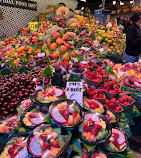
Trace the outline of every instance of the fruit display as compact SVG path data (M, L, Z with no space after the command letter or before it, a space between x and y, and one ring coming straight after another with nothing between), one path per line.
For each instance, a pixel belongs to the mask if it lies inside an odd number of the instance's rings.
M105 143L104 147L105 145L106 150L113 152L120 152L126 150L127 146L127 143L125 135L119 130L115 128L113 128L112 131L112 136L111 136L109 141L106 143Z
M29 23L28 27L21 30L16 36L6 38L0 46L0 145L0 157L5 158L26 158L30 157L55 158L55 157L66 158L70 157L75 158L95 158L104 157L102 158L138 157L130 149L131 145L127 143L126 139L132 136L130 128L135 124L135 117L141 116L137 107L140 94L141 84L140 76L141 72L141 68L140 62L133 63L121 64L121 61L125 47L125 38L122 32L117 27L115 23L111 22L106 26L102 24L93 24L97 21L91 20L92 24L88 24L89 17L82 16L82 11L70 10L66 7L61 7L57 6L51 6L45 11L38 15L33 22ZM64 90L67 90L69 84L72 94L69 99ZM83 91L78 92L78 85L83 85ZM76 87L75 90L68 82L73 82ZM71 98L78 98L78 102L70 99ZM10 138L14 135L13 139Z
M104 111L104 106L99 102L93 99L90 100L85 98L83 102L84 102L83 105L85 108L92 112L94 112L103 113Z
M48 111L49 110L45 107L41 107L37 105L33 105L31 106L25 110L22 114L20 118L22 124L30 128L34 128L38 125L42 124L45 117Z
M22 157L23 158L27 158L29 157L27 149L27 139L26 137L22 137L16 136L18 137L14 137L7 142L6 145L6 146L0 156L2 158L18 158Z
M101 115L98 113L86 113L83 121L81 125L80 125L78 130L79 130L81 137L82 140L86 142L92 144L98 144L102 143L108 139L108 138L111 134L111 126L108 122L107 118L105 117L103 117L102 113Z
M17 120L18 121L19 121L19 117L16 115L14 115L5 119L0 122L0 133L4 134L9 133L13 131L14 131L15 127L18 126Z
M66 131L66 133L62 131L62 129L58 127L53 127L49 125L42 125L38 127L37 127L29 137L28 140L28 150L31 156L38 157L46 158L49 157L56 158L54 157L59 157L64 151L68 143L68 136Z
M40 103L50 103L54 101L59 99L59 97L61 97L64 93L62 89L57 88L53 86L51 87L44 89L46 90L37 91L37 94L35 96L35 100Z
M83 117L82 111L80 105L74 101L72 100L67 99L64 99L57 101L53 103L49 110L52 118L53 118L53 120L64 127L74 127L80 123Z

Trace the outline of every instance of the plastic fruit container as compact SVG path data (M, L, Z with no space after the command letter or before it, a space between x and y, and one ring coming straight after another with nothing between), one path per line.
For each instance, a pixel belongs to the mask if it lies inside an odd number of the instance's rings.
M8 137L5 141L5 146L2 150L2 145L1 147L1 151L2 151L0 155L1 158L14 158L12 157L17 158L26 158L30 155L28 155L27 146L27 138L25 137L21 137L18 135L12 134L12 135Z
M96 100L92 99L88 99L84 98L83 103L83 107L87 110L91 112L92 112L104 113L105 109L104 111L104 106L99 102Z
M64 92L62 89L54 87L53 85L52 87L48 87L45 89L38 91L35 92L35 94L34 98L37 104L41 105L41 106L45 105L47 106L52 105L50 104L57 100L59 100L62 96L63 98Z
M48 112L48 108L44 106L42 106L42 107L38 105L35 103L33 103L33 105L26 109L22 114L20 118L20 120L23 126L25 126L32 129L39 125L43 123L45 121L43 121L45 117Z
M66 129L58 127L48 124L43 124L45 125L41 125L34 129L32 133L30 135L28 139L27 144L29 155L30 155L34 158L43 157L41 158L52 157L58 157L62 155L65 151L67 146L68 146L69 141L69 137Z
M120 119L120 115L116 114L118 113L109 109L107 109L106 112L106 116L109 120L111 124L113 124L119 121Z
M12 115L14 116L10 116L0 121L0 133L3 134L7 134L13 132L16 126L18 126L17 120L18 122L19 120L19 116L17 115Z
M96 148L90 151L90 158L92 157L99 158L108 158L109 155L107 153L103 148L99 147Z
M80 126L79 126L78 130L80 134L79 135L81 139L82 140L90 145L96 145L104 143L110 138L112 132L112 128L110 122L109 124L109 120L102 114L98 113L85 113L84 119Z
M117 128L113 128L112 131L112 135L109 139L107 143L104 144L105 149L111 152L120 153L120 152L124 152L127 148L127 140L123 132L122 132L118 129Z
M102 80L102 76L100 82L97 82L89 79L85 77L85 81L90 87L92 84L95 88L99 88L98 87L100 84Z
M82 122L83 118L84 115L83 110L79 104L74 100L66 99L60 99L62 100L55 101L50 107L49 111L53 121L57 124L62 126L65 127L72 129L74 129L76 127Z

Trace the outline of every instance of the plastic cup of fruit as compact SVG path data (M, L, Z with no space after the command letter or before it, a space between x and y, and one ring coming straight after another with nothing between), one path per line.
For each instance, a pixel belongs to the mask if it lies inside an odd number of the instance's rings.
M98 158L96 157L101 158L108 158L109 155L107 153L103 148L99 147L97 148L96 148L90 151L90 157L95 157Z
M90 100L85 98L84 97L83 104L84 109L86 109L88 111L93 112L104 113L105 109L103 105L99 102L97 100L91 99Z
M5 158L10 157L10 158L14 156L16 158L23 157L21 158L26 158L28 157L27 144L27 138L22 136L21 138L19 135L12 134L11 136L10 134L10 136L6 138L4 146L5 144L5 147L3 147L1 145L1 151L2 151L0 155L1 158Z
M112 128L110 122L109 124L109 120L102 114L98 113L85 113L84 119L80 126L78 128L80 139L90 145L97 145L107 142L110 137L112 132Z
M44 106L45 105L49 107L53 102L60 99L61 98L63 98L64 92L64 90L63 89L52 86L53 87L47 87L46 89L40 90L35 92L35 94L34 98L35 102L41 106Z
M106 112L106 116L109 120L111 124L113 124L119 121L120 119L120 117L116 112L109 109L107 109Z
M105 149L111 152L116 153L124 152L127 148L128 144L127 146L127 140L123 132L122 132L118 129L117 128L113 128L112 131L112 135L109 139L107 143L104 144Z
M27 108L22 114L20 118L21 124L22 122L22 125L28 128L32 129L39 125L40 125L45 121L43 121L45 117L48 112L48 108L44 106L42 106L42 107L38 105L35 103L33 103L33 105Z
M135 101L134 99L130 105L126 105L119 103L119 105L121 105L124 110L124 111L128 111L128 110L132 109L135 103Z
M6 117L6 118L0 121L0 133L1 135L10 133L14 131L15 127L19 126L18 125L17 121L19 121L19 116L18 115L14 115L12 116Z
M55 125L43 124L45 125L41 125L34 129L33 131L28 138L27 143L27 147L29 154L30 155L35 158L38 157L46 158L47 157L58 157L62 155L65 151L69 143L69 137L66 129L54 126Z
M56 101L50 105L49 112L51 116L53 122L58 125L65 127L65 128L74 129L82 122L84 115L83 109L82 108L75 100L67 99L63 99Z

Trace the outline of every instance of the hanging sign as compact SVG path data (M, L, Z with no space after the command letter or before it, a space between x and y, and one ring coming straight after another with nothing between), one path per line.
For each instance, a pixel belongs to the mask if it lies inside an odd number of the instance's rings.
M83 103L83 83L81 82L67 82L66 92L67 98L74 100L76 100L82 107Z
M0 0L0 5L6 6L19 8L24 9L37 11L37 2L25 0Z

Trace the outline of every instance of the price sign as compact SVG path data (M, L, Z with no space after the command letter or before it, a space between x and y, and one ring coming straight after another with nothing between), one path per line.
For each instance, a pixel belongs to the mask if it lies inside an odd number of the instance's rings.
M66 91L67 98L75 100L82 106L83 106L83 83L81 82L67 82Z
M38 57L45 57L45 53L38 53Z

